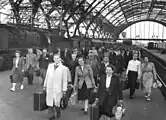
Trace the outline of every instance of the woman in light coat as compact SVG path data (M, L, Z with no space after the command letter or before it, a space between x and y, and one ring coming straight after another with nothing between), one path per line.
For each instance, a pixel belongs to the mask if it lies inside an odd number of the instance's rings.
M50 63L48 67L44 84L44 90L46 90L46 103L48 107L49 105L49 114L50 120L55 118L55 111L56 109L57 115L56 117L59 118L60 116L60 103L61 99L67 90L67 80L68 76L67 76L68 74L66 70L64 70L64 66L61 63L61 59L59 55L60 54L55 54L53 58L54 58L54 63Z

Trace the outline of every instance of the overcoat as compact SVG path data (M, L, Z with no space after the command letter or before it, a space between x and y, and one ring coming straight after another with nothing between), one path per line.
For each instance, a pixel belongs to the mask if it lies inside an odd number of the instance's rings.
M12 77L13 83L21 83L23 80L23 74L22 70L24 69L24 62L23 58L20 57L18 63L17 64L18 64L16 69L16 59L17 58L13 58L13 62L12 73Z
M79 89L81 89L83 85L84 82L84 80L87 86L87 88L92 88L93 86L94 84L95 86L95 82L93 77L93 73L92 69L90 65L85 64L83 68L83 71L80 66L77 66L75 72L75 79L74 86L78 86Z
M63 95L63 91L67 91L67 79L68 75L67 70L64 70L64 66L62 64L58 64L60 65L55 69L54 63L50 63L48 67L45 80L44 85L45 88L46 86L46 103L48 106L52 106L54 105L58 107L60 107L60 101Z

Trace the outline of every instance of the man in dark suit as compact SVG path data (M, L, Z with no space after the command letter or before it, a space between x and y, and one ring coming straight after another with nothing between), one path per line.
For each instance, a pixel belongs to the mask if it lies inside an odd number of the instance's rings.
M105 56L102 63L101 64L99 74L101 74L98 76L101 76L103 74L105 74L105 71L108 64L109 66L110 62L108 61L110 61L108 56Z
M40 72L40 76L41 76L43 80L42 85L44 84L44 80L46 75L47 67L48 69L49 59L49 55L47 53L47 49L43 49L43 53L42 54L39 58L38 60L39 64Z
M100 119L101 115L105 115L109 117L113 117L114 116L112 112L113 107L119 103L123 103L123 97L121 87L119 76L118 76L113 73L115 69L114 66L110 65L109 64L106 68L106 74L102 74L100 80L98 91L99 107L99 112L100 110L99 117Z

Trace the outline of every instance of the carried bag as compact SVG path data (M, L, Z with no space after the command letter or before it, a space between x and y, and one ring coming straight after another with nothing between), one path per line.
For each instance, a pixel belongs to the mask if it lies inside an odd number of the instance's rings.
M11 83L13 83L13 76L11 75L9 76Z
M121 89L124 90L129 89L129 84L127 78L125 81L121 81Z
M44 91L40 92L38 92L34 93L34 111L42 111L48 109L48 106L46 104L46 92Z
M71 105L73 105L73 106L77 104L78 102L78 94L75 92L73 92L70 98Z
M119 103L113 107L112 112L114 114L115 118L115 120L123 120L121 119L125 116L126 110L125 106L121 103Z
M38 69L35 70L35 75L38 76L40 76L40 70Z
M97 89L92 89L90 93L89 100L89 104L93 104L98 96Z
M97 104L93 104L89 106L90 114L90 120L99 120L100 111L99 110L99 106Z
M141 84L137 81L136 80L135 88L138 89L139 89L140 85Z

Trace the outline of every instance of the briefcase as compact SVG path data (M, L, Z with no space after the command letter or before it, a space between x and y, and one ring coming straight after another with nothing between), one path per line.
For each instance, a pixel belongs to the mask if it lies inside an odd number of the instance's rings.
M8 77L10 78L10 82L13 83L13 76L11 75Z
M124 90L129 89L129 87L128 80L124 80L126 81L121 81L121 89Z
M46 92L42 91L44 92L38 92L34 93L34 111L42 111L48 109L48 106L46 104Z
M138 82L136 82L135 87L137 89L139 89L140 83Z
M90 116L90 120L99 120L99 113L100 115L99 110L99 106L95 104L93 104L89 106Z
M93 104L98 96L98 95L97 91L92 90L90 93L90 95L88 99L89 99L89 104Z

